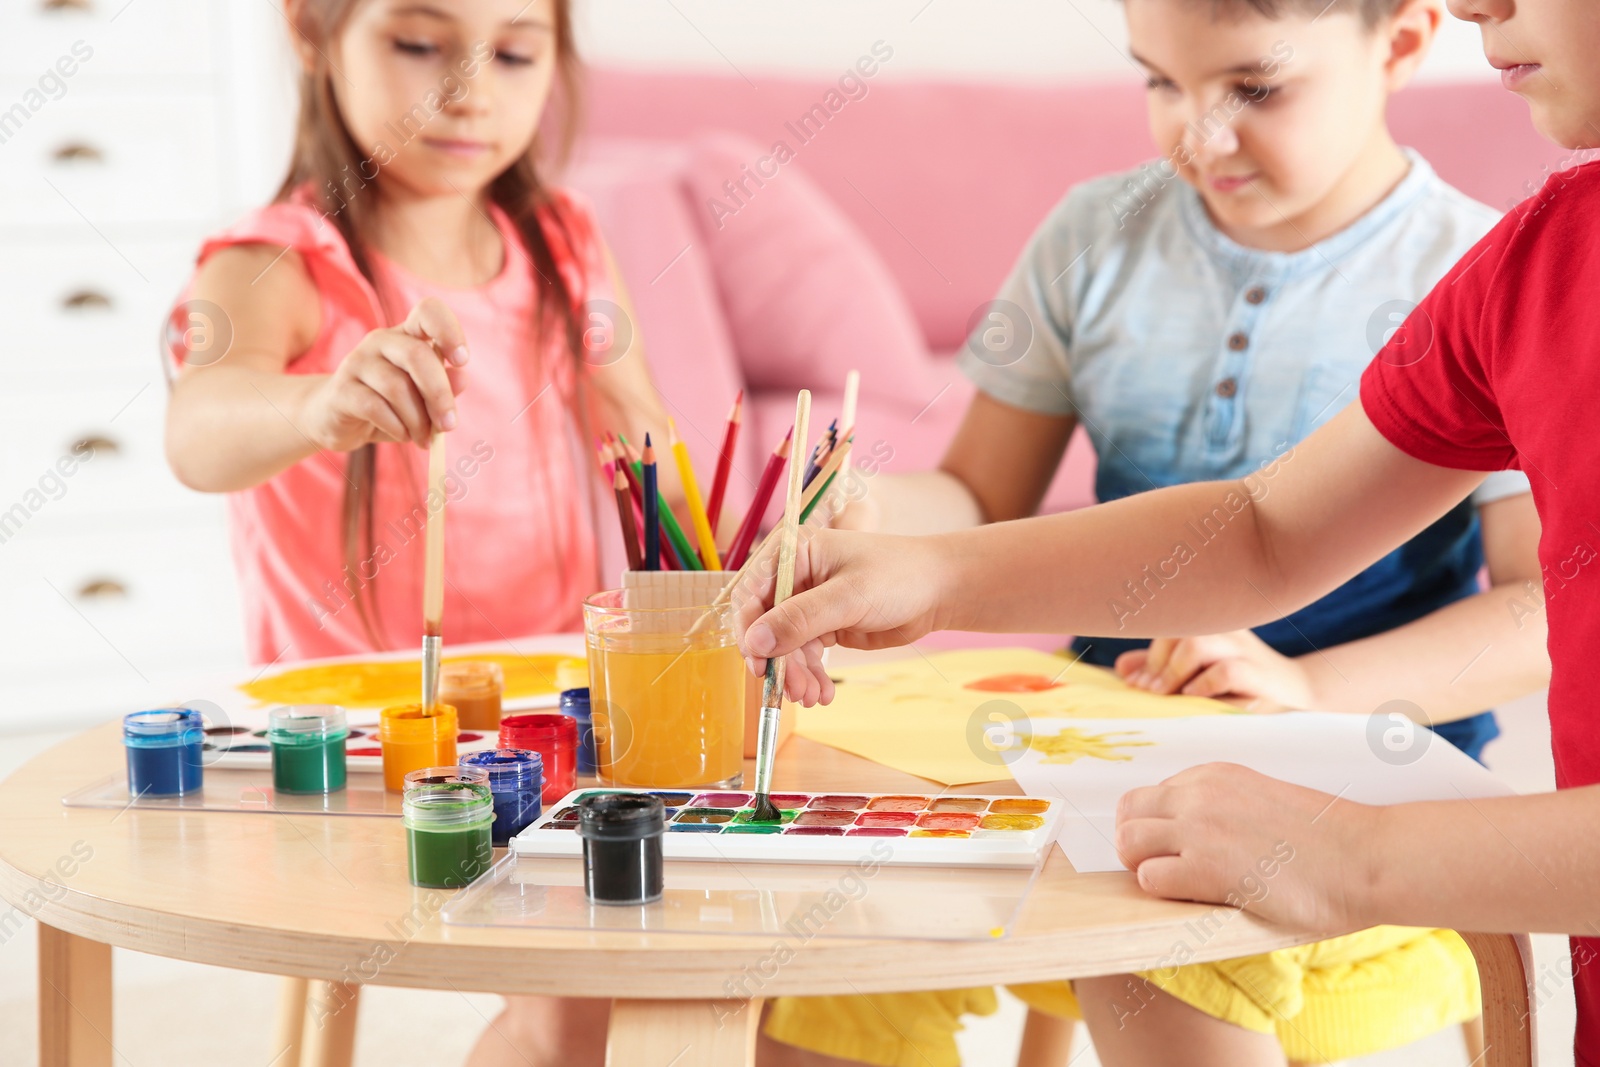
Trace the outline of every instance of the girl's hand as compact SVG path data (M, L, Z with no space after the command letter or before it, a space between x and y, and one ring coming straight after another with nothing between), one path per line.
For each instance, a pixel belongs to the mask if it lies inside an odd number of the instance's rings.
M1242 907L1264 919L1305 930L1338 933L1369 924L1361 904L1374 876L1368 865L1382 809L1355 803L1271 778L1239 765L1220 763L1191 768L1155 786L1130 790L1119 801L1114 842L1119 854L1145 891L1162 897Z
M1310 676L1298 660L1279 654L1248 629L1201 637L1176 639L1155 639L1147 649L1124 652L1115 662L1115 672L1131 685L1157 693L1223 698L1247 698L1234 701L1250 711L1267 712L1314 707L1316 700Z
M456 424L455 396L465 387L464 375L459 369L469 360L464 335L456 316L440 301L430 297L418 303L401 326L371 331L306 399L300 422L308 437L321 449L346 452L371 442L412 442L425 448L434 430L452 430Z
M761 674L770 655L788 656L784 689L789 698L809 705L833 699L833 685L820 663L821 647L839 644L866 650L907 644L939 627L941 576L947 569L940 559L938 537L896 537L825 530L803 530L795 561L795 593L777 608L770 608L776 571L776 552L757 560L734 594L736 629L752 673Z

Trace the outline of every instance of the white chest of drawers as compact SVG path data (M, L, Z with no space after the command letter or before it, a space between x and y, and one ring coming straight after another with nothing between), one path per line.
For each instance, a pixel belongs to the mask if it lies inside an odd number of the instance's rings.
M201 238L262 198L276 176L261 174L273 134L249 118L264 111L240 75L281 62L283 23L272 7L204 0L10 0L0 7L0 295L9 328L0 348L0 702L0 731L61 728L134 709L175 674L213 670L245 662L242 629L220 498L194 493L177 484L164 462L162 430L167 391L157 348L164 315L180 294ZM262 54L244 56L253 37Z

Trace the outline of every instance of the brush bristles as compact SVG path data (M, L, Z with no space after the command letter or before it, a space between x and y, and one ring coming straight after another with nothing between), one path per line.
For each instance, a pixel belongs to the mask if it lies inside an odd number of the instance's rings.
M768 795L759 793L755 795L752 807L751 822L756 823L775 823L781 821L781 813L771 801Z

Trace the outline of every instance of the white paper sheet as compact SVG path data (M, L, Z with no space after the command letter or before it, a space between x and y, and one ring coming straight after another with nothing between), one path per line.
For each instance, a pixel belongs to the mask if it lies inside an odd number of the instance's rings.
M1128 761L1114 761L1086 756L1069 763L1048 763L1039 751L1020 748L1009 769L1027 794L1067 800L1058 842L1078 872L1124 870L1111 842L1117 801L1127 790L1157 783L1190 767L1218 761L1240 764L1276 778L1362 803L1381 804L1503 796L1514 792L1486 769L1439 736L1398 719L1318 712L1301 712L1261 716L1208 716L1166 719L1030 719L1026 729L1039 738L1070 729L1093 735L1112 735L1107 742L1155 742L1145 747L1115 747Z

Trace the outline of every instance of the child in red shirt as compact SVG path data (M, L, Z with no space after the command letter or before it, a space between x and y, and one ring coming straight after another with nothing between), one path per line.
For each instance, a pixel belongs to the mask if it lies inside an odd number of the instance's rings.
M826 532L809 540L796 563L797 596L764 614L771 578L752 583L745 646L756 670L766 655L791 653L788 693L809 702L831 699L833 685L815 665L815 642L877 647L910 641L933 629L1108 633L1122 580L1172 552L1189 520L1221 506L1239 517L1128 623L1141 636L1197 634L1258 624L1319 597L1421 529L1467 495L1487 471L1516 467L1528 473L1543 527L1540 552L1545 584L1507 610L1548 610L1552 675L1549 710L1559 792L1545 795L1376 807L1348 803L1226 763L1199 767L1123 797L1117 847L1145 890L1168 897L1220 903L1243 871L1284 841L1296 852L1254 911L1272 920L1322 932L1386 923L1488 931L1557 931L1573 934L1578 1065L1600 1064L1600 781L1600 737L1592 709L1600 672L1600 325L1600 162L1578 165L1577 157L1484 238L1431 293L1363 375L1361 399L1300 445L1272 474L1272 492L1252 494L1241 482L1198 482L1071 513L918 539ZM1591 0L1451 0L1452 13L1482 26L1486 54L1508 88L1527 99L1540 132L1573 150L1600 146L1600 13Z

